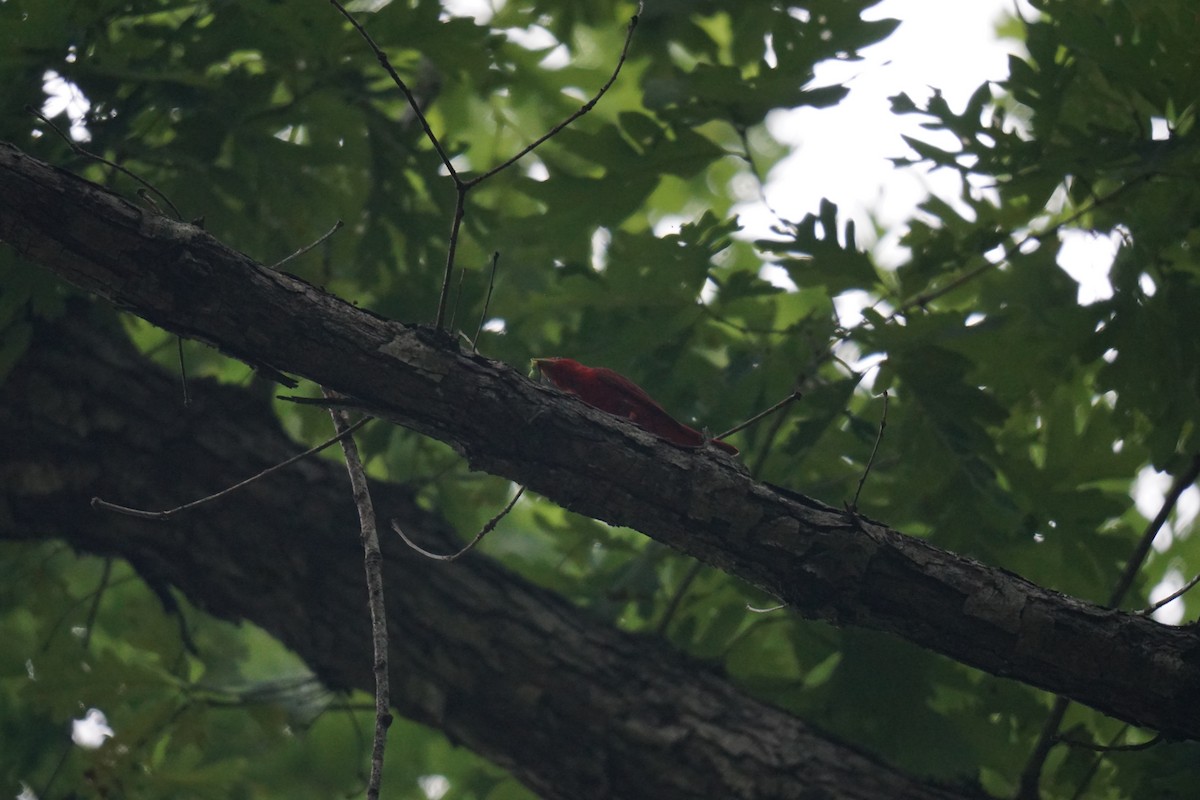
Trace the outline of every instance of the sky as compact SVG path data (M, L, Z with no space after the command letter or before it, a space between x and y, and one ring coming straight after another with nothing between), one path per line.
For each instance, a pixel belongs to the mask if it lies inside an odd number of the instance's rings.
M932 173L920 168L896 168L888 158L910 155L902 134L937 143L931 132L920 129L918 117L897 117L891 113L889 97L905 92L919 104L937 87L955 111L960 111L976 88L986 81L1000 81L1007 77L1009 54L1022 54L1021 43L997 38L998 22L1016 12L1028 18L1036 13L1022 0L884 0L865 14L868 19L894 18L902 21L896 32L886 40L863 51L861 62L828 62L817 69L817 84L844 83L852 89L846 100L832 108L779 111L767 120L773 136L795 151L770 173L766 193L771 209L787 219L798 219L817 209L822 196L836 203L843 216L854 219L859 232L871 231L876 223L886 232L875 246L876 259L885 266L896 266L906 259L898 242L915 206L931 193L959 206L960 177L947 169ZM1094 236L1074 232L1064 235L1059 265L1079 283L1078 301L1089 303L1112 296L1107 276L1121 236ZM743 224L756 235L766 232L774 218L763 204L748 204L740 208ZM846 309L846 324L855 322L852 309Z

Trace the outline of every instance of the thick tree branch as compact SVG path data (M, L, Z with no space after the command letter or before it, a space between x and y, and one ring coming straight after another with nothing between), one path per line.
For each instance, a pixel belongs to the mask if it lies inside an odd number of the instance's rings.
M168 330L207 341L242 359L282 372L299 374L362 401L371 413L451 444L476 468L510 478L582 514L635 529L770 592L807 617L887 631L997 675L1012 677L1069 697L1124 720L1180 738L1200 738L1200 640L1194 632L1076 600L810 499L753 482L737 463L715 452L684 450L542 386L503 364L464 352L448 337L380 318L284 273L269 271L200 230L151 214L75 176L0 144L0 237L28 259Z
M196 380L192 407L181 409L173 379L132 352L119 332L86 319L89 310L75 306L69 319L37 330L31 350L8 379L0 396L0 463L6 519L0 537L62 538L80 551L125 558L152 584L178 586L194 604L224 619L253 621L298 653L328 685L371 690L371 630L363 599L365 577L343 470L332 459L308 460L264 478L220 501L161 523L90 509L87 499L98 493L160 507L213 489L295 451L264 399L249 391ZM969 787L957 789L916 782L856 750L819 735L794 717L745 696L704 665L685 659L656 640L617 631L474 553L451 565L432 564L389 534L381 540L387 595L393 698L402 714L429 724L507 768L543 797L567 800L708 797L844 798L933 800L983 796ZM440 550L458 542L445 521L420 509L407 488L374 482L369 488L379 514L398 519L412 537Z

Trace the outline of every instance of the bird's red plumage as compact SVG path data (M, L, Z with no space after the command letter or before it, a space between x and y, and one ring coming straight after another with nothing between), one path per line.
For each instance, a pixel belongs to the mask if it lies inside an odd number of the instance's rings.
M650 432L675 444L690 447L701 447L706 440L702 433L676 420L640 387L615 371L602 367L589 367L567 358L540 358L533 361L558 388L574 394L586 403L605 412L626 418ZM738 450L724 441L711 440L714 445L735 455Z

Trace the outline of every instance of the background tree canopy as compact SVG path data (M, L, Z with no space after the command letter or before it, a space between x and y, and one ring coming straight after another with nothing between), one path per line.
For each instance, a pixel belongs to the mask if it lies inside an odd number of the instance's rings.
M618 79L591 112L467 194L449 326L475 337L480 355L524 372L532 356L567 356L627 374L679 418L717 433L799 390L801 401L731 438L761 490L843 527L840 542L881 541L870 519L923 541L957 567L1042 586L1046 601L1145 609L1152 588L1200 573L1200 545L1175 503L1200 470L1200 152L1195 131L1200 22L1194 3L1039 0L1036 16L1011 24L1028 48L1002 84L982 85L964 108L898 95L893 113L919 116L932 137L908 139L913 167L956 170L964 179L958 202L928 199L903 228L904 263L883 269L871 247L881 231L857 232L832 203L756 242L740 234L733 208L785 153L763 124L771 110L838 104L847 88L814 83L814 66L887 38L897 23L861 19L870 1L650 3L643 10ZM1191 622L1180 629L1082 605L1097 623L1076 664L1047 656L1045 675L1025 673L1022 659L1062 645L1066 623L991 653L959 651L954 621L888 617L857 582L838 546L811 545L797 558L814 572L776 579L740 538L659 536L687 483L650 480L633 500L571 479L559 456L697 480L694 503L724 524L723 462L610 428L553 393L530 394L549 409L497 446L468 418L492 407L487 386L530 392L518 377L460 353L439 402L416 396L399 426L374 421L358 437L387 514L442 551L473 535L511 498L516 475L535 485L470 560L430 563L388 540L397 723L390 734L384 796L397 798L638 797L812 796L1193 797L1200 778L1195 728L1169 720L1165 707L1200 708L1200 641ZM14 171L0 176L0 422L4 431L0 517L0 791L50 797L325 797L361 793L371 725L366 610L345 475L323 456L207 510L158 525L93 511L89 498L162 509L214 492L330 435L326 412L285 402L256 370L293 335L274 321L283 301L250 296L239 342L204 326L222 307L184 307L209 287L173 269L195 237L174 225L159 252L108 249L92 262L136 263L140 278L101 291L56 255L95 245L98 228L83 203L64 202L51 234L20 223ZM283 269L380 317L413 325L434 319L456 194L418 119L364 42L331 5L317 0L0 2L0 140L128 198L148 218L172 212L125 173L78 152L23 107L43 108L48 80L61 76L89 100L85 147L146 180L217 240L269 266L345 220L345 228ZM418 0L350 5L407 83L460 174L487 172L574 112L613 74L635 6L606 0L501 4L485 24ZM1119 236L1110 297L1083 306L1056 260L1067 230ZM1160 634L1179 646L1161 655L1191 688L1147 685L1145 703L1104 687ZM1148 558L1134 555L1153 527L1130 498L1134 479L1149 466L1176 481ZM99 708L116 734L95 750L72 746L69 722ZM506 33L536 26L569 55L564 64ZM842 324L833 301L851 291L873 298L860 323ZM1045 727L1067 678L1097 686ZM924 584L896 571L878 591L919 596ZM194 404L184 407L175 340L179 332ZM176 298L165 310L127 300L140 290ZM1097 752L1084 746L1148 743L1160 729L1169 734L1146 749ZM131 307L118 315L61 278ZM764 279L763 265L780 266L795 288Z

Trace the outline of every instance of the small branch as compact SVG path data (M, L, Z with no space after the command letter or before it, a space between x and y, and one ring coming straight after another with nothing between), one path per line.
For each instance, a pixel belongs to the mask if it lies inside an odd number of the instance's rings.
M113 558L105 558L102 576L93 598L84 626L84 633L82 647L86 652L89 648L92 635L101 602L110 582L111 577Z
M166 520L180 513L225 496L293 463L323 450L348 436L368 422L372 417L364 417L352 425L346 430L320 444L269 468L241 482L214 494L175 508L164 511L147 511L114 504L94 496L91 501L92 507L111 511L145 519L158 520Z
M905 313L915 307L923 307L934 300L938 299L993 268L1011 259L1013 255L1030 242L1038 242L1055 235L1064 228L1113 200L1126 191L1151 177L1152 173L1146 173L1138 176L1102 197L1097 197L1084 207L1061 221L1038 233L1029 233L1016 242L1005 248L1001 257L994 262L986 262L961 274L943 286L923 292L901 303L891 317L894 318Z
M1146 557L1157 534L1176 505L1182 493L1200 477L1200 453L1193 457L1188 469L1178 476L1167 494L1159 511L1144 531L1110 597L1108 605L1114 608L1118 606L1131 586ZM1041 771L1052 747L1059 741L1058 732L1071 701L1060 695L1055 702L1020 778L1017 800L1038 800Z
M471 550L489 533L496 528L498 524L513 508L525 491L525 487L521 486L519 490L501 512L492 518L467 545L455 553L446 555L436 554L421 547L408 538L395 519L391 521L392 528L411 549L432 560L449 562L454 561Z
M381 65L404 94L427 136L440 158L456 188L456 203L448 246L447 258L434 323L435 330L441 330L444 326L457 248L465 206L466 195L470 189L514 164L592 109L614 83L627 58L629 47L639 18L637 14L631 18L622 50L618 62L609 78L595 95L579 109L536 140L502 163L470 180L462 180L437 137L432 131L416 97L392 66L386 55L358 21L336 0L330 0L331 4L346 18L370 47ZM643 8L639 5L639 15Z
M1058 731L1070 705L1070 700L1060 695L1056 699L1045 721L1033 750L1020 776L1016 800L1040 800L1040 781L1042 769L1050 751L1056 743Z
M454 262L462 220L465 213L465 206L466 190L456 176L454 176L458 188L454 216L448 246L447 258L434 326L436 330L442 330L449 294L449 288L454 268Z
M360 520L374 652L373 669L376 684L375 703L376 722L371 761L371 772L366 794L368 800L379 800L387 732L391 724L388 664L389 647L382 573L382 559L376 522L364 468L358 453L346 412L336 409L329 409L337 435L340 440ZM322 389L326 397L333 397L329 389Z
M572 114L509 159L478 176L464 183L464 188L468 189L486 180L514 164L584 115L589 113L615 82L627 58L631 42L643 9L643 4L639 2L637 13L630 18L624 43L617 63L609 78L592 98Z
M280 394L282 395L275 395L276 399L300 405L315 406L325 409L359 410L368 413L376 407L355 399L343 398L320 398Z
M79 145L67 136L43 114L32 106L26 105L25 110L38 118L52 129L75 153L104 164L128 176L164 201L170 208L178 220L182 221L183 217L177 208L166 195L153 185L130 170L110 160L88 150Z
M316 240L284 258L270 267L271 270L277 270L290 261L310 251L325 241L344 226L343 220L338 220L332 228Z
M457 173L439 140L432 130L414 94L392 66L387 56L363 27L338 0L330 0L331 4L347 19L372 50L381 65L404 95L421 125L426 136L432 144L442 162L457 185L461 183Z
M743 430L785 407L785 406L802 398L802 393L798 391L794 391L786 397L769 408L757 414L745 421L715 437L714 440L722 440L727 437Z
M704 566L703 562L694 561L672 596L661 618L655 627L655 633L659 636L665 635L667 628L678 610L684 596Z
M853 499L848 507L850 511L856 513L858 508L858 502L865 483L875 461L886 427L889 395L886 389L883 393L883 412L877 436L871 453L863 473L860 479Z
M631 17L623 47L617 63L609 78L592 98L580 108L539 138L499 165L469 180L463 180L453 168L443 152L443 160L456 187L456 204L447 257L434 325L436 330L443 329L459 234L464 213L466 196L469 190L514 164L575 121L592 110L598 101L604 96L614 83L627 58L630 45L642 8L639 2L638 13ZM407 88L400 84L420 117L415 100ZM381 61L386 66L386 59L372 41L371 44ZM428 136L433 136L426 125ZM354 23L365 36L360 26ZM336 0L329 0L336 5Z
M1094 751L1098 753L1139 751L1149 749L1163 742L1165 738L1162 734L1158 734L1149 740L1138 744L1116 745L1102 745L1065 736L1056 737L1057 742Z
M1192 459L1187 469L1176 478L1167 494L1159 511L1147 527L1141 539L1131 555L1121 576L1109 599L1109 606L1115 608L1122 602L1149 552L1158 532L1166 522L1184 491L1194 483L1200 475L1200 454L1196 454Z
M915 307L923 307L931 302L944 296L1007 260L1026 242L1035 237L1026 237L1018 244L1005 250L1003 257L995 262L986 261L982 264L955 277L948 283L935 289L931 289L921 293L904 303L896 313L903 313Z
M185 408L190 406L191 402L186 369L186 365L183 348L183 337L176 335L177 347L177 352L180 371L183 399L183 404Z
M477 344L487 317L487 313L492 295L498 266L499 252L497 251L493 253L491 274L489 280L488 290L475 337L472 343L472 352L477 353Z
M459 270L459 280L456 286L455 301L448 324L448 328L452 330L454 329L457 314L461 305L462 293L466 273L466 269L464 268Z
M1200 581L1200 574L1198 574L1181 588L1161 600L1142 610L1135 612L1140 615L1150 615L1186 593L1196 586Z
M759 614L775 612L786 608L786 604L780 604L775 606L762 608L752 606L748 604L746 606L746 610L750 612Z

